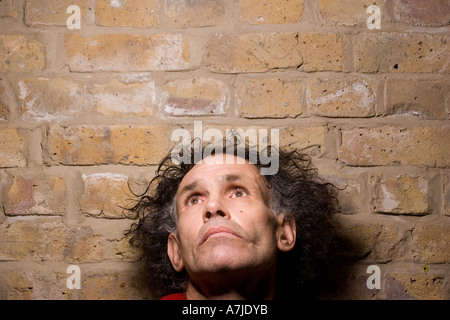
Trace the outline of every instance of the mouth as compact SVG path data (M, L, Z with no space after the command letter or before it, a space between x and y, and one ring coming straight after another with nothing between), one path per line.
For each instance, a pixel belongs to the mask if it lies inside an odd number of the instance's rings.
M207 240L211 238L220 236L231 237L241 238L240 235L231 229L227 227L223 226L218 226L220 227L214 227L209 229L204 235L199 245L200 246L207 241Z

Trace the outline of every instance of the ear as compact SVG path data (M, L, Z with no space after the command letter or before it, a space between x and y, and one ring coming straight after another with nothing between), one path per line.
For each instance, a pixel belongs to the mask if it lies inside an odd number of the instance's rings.
M168 238L168 240L167 253L173 267L177 272L181 272L184 268L184 264L179 249L179 245L177 237L175 233L171 233Z
M277 239L277 245L279 250L285 252L290 251L294 247L296 240L296 226L295 219L291 215L279 214L277 218L278 225L276 233Z

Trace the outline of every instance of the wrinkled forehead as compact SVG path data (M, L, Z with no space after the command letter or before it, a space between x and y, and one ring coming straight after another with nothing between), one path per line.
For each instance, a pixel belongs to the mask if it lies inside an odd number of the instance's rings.
M220 154L206 157L196 164L192 168L183 178L178 188L178 191L188 184L193 182L200 181L203 179L219 179L232 176L247 181L252 181L262 187L266 187L262 176L259 169L256 165L251 164L245 159L228 154Z

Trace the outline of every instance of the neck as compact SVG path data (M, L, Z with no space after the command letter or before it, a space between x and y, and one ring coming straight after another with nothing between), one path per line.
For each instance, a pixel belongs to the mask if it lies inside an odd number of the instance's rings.
M236 275L235 271L232 274L224 273L209 275L203 275L200 277L190 277L186 295L187 300L268 300L274 298L274 285L275 273L273 269L268 272L263 274L254 273L252 274L247 273L242 275Z

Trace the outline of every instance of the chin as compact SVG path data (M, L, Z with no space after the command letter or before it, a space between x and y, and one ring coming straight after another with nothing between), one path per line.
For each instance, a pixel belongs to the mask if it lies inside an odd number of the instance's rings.
M199 261L203 266L203 268L208 270L211 272L220 272L234 270L245 269L250 265L252 260L249 254L248 250L244 250L241 248L237 248L232 246L222 245L216 245L216 246L203 255L201 261Z

